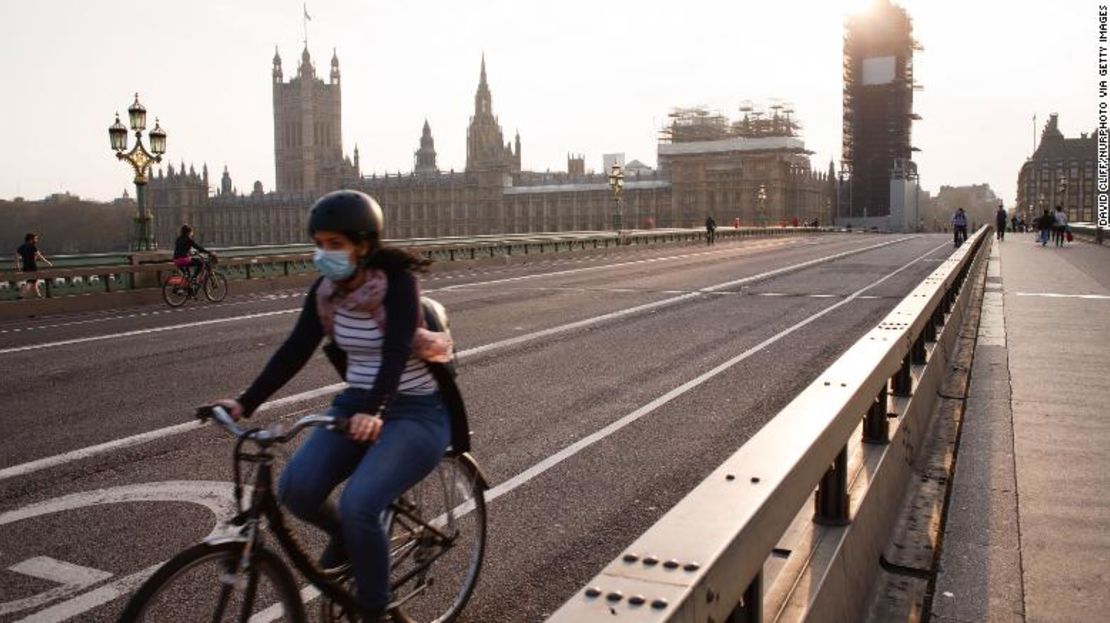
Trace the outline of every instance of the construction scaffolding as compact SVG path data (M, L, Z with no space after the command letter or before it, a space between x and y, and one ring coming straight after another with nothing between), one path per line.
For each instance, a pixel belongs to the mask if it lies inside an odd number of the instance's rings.
M887 0L882 0L865 12L851 16L846 23L844 39L843 78L842 178L850 185L842 195L846 200L838 212L845 216L880 216L888 213L890 208L890 179L895 168L905 169L912 156L911 134L912 122L920 118L913 111L913 91L921 88L913 82L913 52L922 48L912 37L912 22L905 9Z
M682 143L712 141L734 138L795 137L800 135L801 125L794 117L794 107L790 104L773 98L768 106L756 108L750 100L744 100L739 109L741 115L735 122L723 114L704 106L674 108L668 116L670 122L660 131L660 142L665 143Z

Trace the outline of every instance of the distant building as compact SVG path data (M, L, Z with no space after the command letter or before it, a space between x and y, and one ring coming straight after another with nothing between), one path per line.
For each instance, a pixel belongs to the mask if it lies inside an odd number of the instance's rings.
M955 186L942 185L937 194L929 203L927 210L923 211L925 229L932 231L946 231L950 229L951 218L958 208L963 208L967 216L970 227L974 228L986 224L994 224L995 214L1001 201L993 189L987 183L973 185Z
M917 169L912 160L911 125L918 117L913 111L913 52L920 47L912 37L912 22L905 9L887 0L878 0L869 10L853 15L847 20L844 41L843 142L839 215L854 219L862 217L890 217L883 220L893 230L918 222L916 215L906 212L910 203L905 199L916 195Z
M303 51L297 73L289 82L284 82L281 57L275 48L272 71L274 124L275 179L277 192L318 191L336 188L358 174L357 149L354 163L343 155L341 134L342 120L340 71L337 55L333 52L328 84L318 77L307 47Z
M1058 127L1058 114L1051 114L1042 132L1039 144L1033 154L1022 166L1019 172L1017 191L1017 210L1029 222L1045 209L1052 210L1058 205L1063 206L1070 221L1083 222L1092 222L1096 220L1096 188L1095 184L1097 151L1095 132L1081 134L1079 138L1065 138Z
M220 246L297 243L306 241L307 207L322 193L341 187L359 189L377 198L386 214L386 237L406 238L578 230L606 230L612 227L615 207L606 172L589 173L582 154L568 154L566 172L539 172L523 170L520 134L507 143L493 106L484 56L467 133L466 170L440 170L430 122L425 120L409 172L360 175L357 146L351 160L343 156L340 140L339 75L338 60L333 56L330 83L318 80L306 49L295 79L283 83L280 58L275 54L273 70L277 189L267 193L257 181L247 197L235 186L226 168L213 195L206 165L198 175L193 166L159 168L148 188L148 201L154 212L158 242L167 245L183 222L194 226L202 243ZM659 146L657 171L635 160L625 165L625 189L621 204L625 228L700 227L709 211L722 223L739 217L744 224L810 221L830 222L836 182L829 173L810 171L809 155L788 112L771 117L743 119L707 134L676 116ZM762 205L756 205L759 186L767 192Z

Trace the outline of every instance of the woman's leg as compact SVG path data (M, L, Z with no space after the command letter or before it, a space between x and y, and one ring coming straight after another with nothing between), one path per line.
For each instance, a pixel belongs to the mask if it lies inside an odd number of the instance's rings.
M281 474L278 485L278 500L298 518L320 527L335 538L340 537L342 532L334 507L326 505L329 494L355 470L366 451L367 446L355 442L342 433L317 428L294 455Z
M387 410L380 437L367 451L347 483L340 502L344 539L350 556L357 587L357 598L366 616L374 615L388 604L390 597L388 536L382 523L382 514L390 503L432 471L442 458L450 438L447 412L438 395L425 396L398 396Z

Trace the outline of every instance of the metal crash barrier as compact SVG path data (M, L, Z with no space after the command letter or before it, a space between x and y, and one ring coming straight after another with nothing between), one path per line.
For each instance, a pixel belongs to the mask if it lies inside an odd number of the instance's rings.
M968 277L986 261L991 229L981 228L896 306L885 319L856 342L755 435L566 602L548 621L558 623L585 623L607 621L716 623L771 620L861 620L912 471L913 458L923 439L972 291ZM785 552L778 547L788 533L808 535L796 540L798 550ZM765 565L779 569L773 578L764 578ZM813 514L803 509L812 496Z

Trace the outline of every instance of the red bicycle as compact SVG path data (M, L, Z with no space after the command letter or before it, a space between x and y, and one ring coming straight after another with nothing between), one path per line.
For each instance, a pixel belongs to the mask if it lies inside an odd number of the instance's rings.
M189 266L182 267L179 273L172 274L165 279L162 289L163 300L171 307L178 307L184 304L187 300L197 298L201 290L209 301L218 302L223 301L228 292L227 277L212 268L217 261L215 256L199 256L202 263L201 269L195 277L191 275Z

